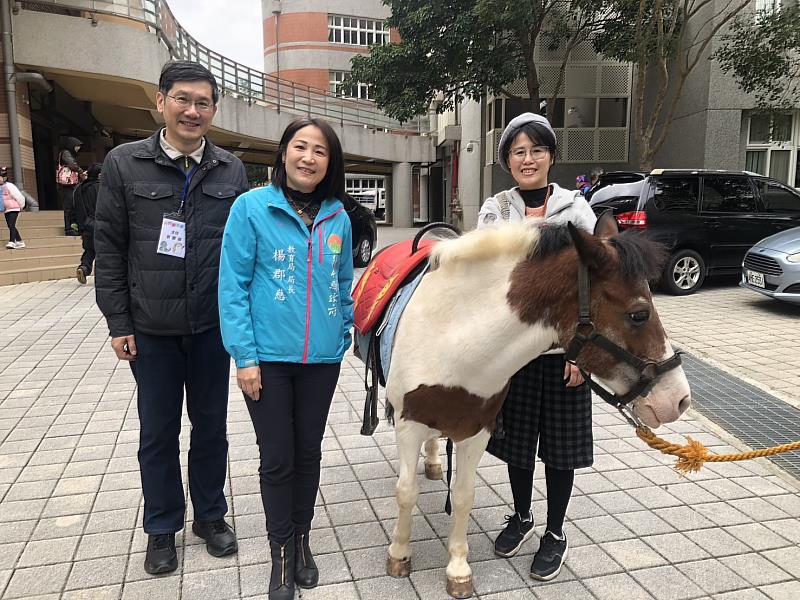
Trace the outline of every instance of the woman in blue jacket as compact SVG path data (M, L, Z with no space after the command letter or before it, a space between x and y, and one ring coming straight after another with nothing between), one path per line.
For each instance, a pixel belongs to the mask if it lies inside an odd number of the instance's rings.
M322 120L301 118L288 125L281 139L271 185L246 192L234 202L224 233L220 265L219 294L221 328L224 345L236 362L238 383L243 392L256 433L260 454L260 487L268 528L272 561L269 600L290 600L296 586L311 588L318 584L318 571L311 552L308 538L319 484L322 439L344 352L350 346L353 315L351 293L353 274L351 224L340 200L344 195L344 161L340 143L332 127Z

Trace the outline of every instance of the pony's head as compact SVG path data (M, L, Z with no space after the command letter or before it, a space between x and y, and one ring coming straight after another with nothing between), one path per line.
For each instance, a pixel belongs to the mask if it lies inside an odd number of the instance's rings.
M560 345L568 350L572 343L575 363L582 369L590 373L615 395L623 398L632 393L633 412L643 422L652 428L678 419L691 403L689 385L678 359L669 360L675 355L654 306L648 282L658 278L665 254L663 247L637 232L620 233L609 211L599 219L593 236L573 226L543 226L529 259L520 263L513 272L508 297L510 303L523 321L531 323L544 321L555 328ZM579 325L581 306L578 281L582 265L588 272L590 300L583 310L583 323ZM655 377L651 385L644 386L643 373Z

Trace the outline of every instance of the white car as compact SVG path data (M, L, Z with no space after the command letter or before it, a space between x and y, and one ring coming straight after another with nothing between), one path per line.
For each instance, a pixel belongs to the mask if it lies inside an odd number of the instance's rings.
M758 242L746 253L742 267L742 278L740 286L773 298L800 305L800 227L795 227L768 237Z

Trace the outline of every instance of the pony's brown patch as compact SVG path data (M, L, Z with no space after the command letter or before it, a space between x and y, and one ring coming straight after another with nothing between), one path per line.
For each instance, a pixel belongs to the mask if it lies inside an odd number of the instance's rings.
M507 394L509 385L507 384L501 391L488 398L482 398L460 387L450 387L421 385L404 396L401 418L420 423L439 431L445 436L456 442L472 437L484 429L491 432L494 428L496 417Z
M605 241L582 233L581 249L590 265L591 293L591 317L597 329L633 354L645 359L657 360L663 357L665 335L652 302L646 280L658 272L659 246L640 236L620 235ZM525 324L541 323L556 328L562 348L574 334L578 319L577 269L579 261L578 250L561 228L543 229L535 254L528 260L522 261L512 270L507 298L510 307ZM601 376L610 374L618 361L614 356L590 344L581 351L578 362L584 368ZM643 310L649 311L652 318L645 324L636 328L628 319L628 315Z

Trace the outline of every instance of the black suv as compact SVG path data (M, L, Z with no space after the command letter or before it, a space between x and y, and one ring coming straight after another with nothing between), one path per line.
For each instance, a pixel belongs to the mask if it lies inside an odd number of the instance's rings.
M707 275L740 273L743 258L747 250L761 239L788 228L800 226L800 192L778 181L752 173L736 171L684 170L657 169L641 179L635 174L626 182L597 187L590 199L590 205L597 214L611 207L621 229L639 229L666 245L670 253L662 278L663 288L672 294L687 295L699 289Z
M354 267L364 267L370 262L377 239L377 226L375 216L372 211L361 204L350 195L346 193L343 204L351 220L353 243L353 253Z

